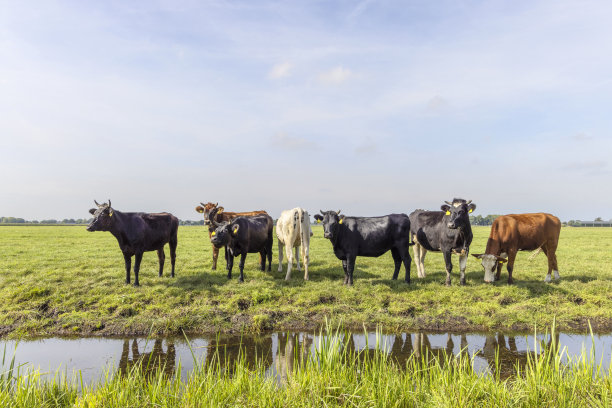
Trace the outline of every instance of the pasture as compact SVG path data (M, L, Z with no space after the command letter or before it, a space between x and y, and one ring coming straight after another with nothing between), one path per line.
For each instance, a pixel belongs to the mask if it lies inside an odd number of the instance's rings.
M562 228L558 253L561 281L550 284L543 283L547 265L543 254L529 261L529 253L520 253L515 264L514 285L507 285L507 271L503 270L500 283L484 284L481 262L469 256L465 286L459 286L458 257L453 255L452 287L444 287L445 274L442 255L428 252L425 264L428 276L418 280L413 260L410 286L403 283L403 269L398 281L391 281L393 262L390 252L379 258L357 258L354 287L344 287L341 262L335 258L330 242L322 237L322 228L314 226L311 246L310 281L304 282L302 272L293 269L291 282L284 281L286 266L278 273L278 256L275 236L272 272L258 271L258 254L249 254L245 267L245 283L238 283L236 266L233 279L227 280L222 250L217 271L211 271L211 247L206 229L200 226L179 227L176 278L170 278L168 257L163 278L157 276L157 253L145 252L140 273L141 287L126 286L122 255L111 233L88 233L83 226L0 226L0 335L11 337L46 335L98 335L195 333L277 330L312 330L324 323L326 317L349 328L382 326L387 330L450 330L454 331L527 330L549 326L555 316L558 329L584 331L590 322L595 331L612 330L612 228ZM483 253L489 231L488 227L473 227L472 253Z

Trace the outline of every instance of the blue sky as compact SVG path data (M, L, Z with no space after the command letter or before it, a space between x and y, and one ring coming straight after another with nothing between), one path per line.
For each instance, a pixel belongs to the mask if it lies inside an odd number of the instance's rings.
M474 200L478 214L547 211L568 219L612 218L612 132L612 3L604 1L290 1L107 2L55 1L34 3L0 0L0 182L0 215L32 219L86 217L93 201L111 198L116 209L127 211L169 211L184 219L199 219L193 208L201 201L221 202L227 210L266 210L275 217L284 209L301 206L313 213L321 209L341 209L349 215L379 215L422 208L433 209L456 196Z

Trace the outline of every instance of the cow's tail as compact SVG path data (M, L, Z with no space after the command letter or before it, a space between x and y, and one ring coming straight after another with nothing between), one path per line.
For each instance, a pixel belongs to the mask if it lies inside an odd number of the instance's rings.
M529 260L531 261L532 260L541 252L542 252L542 247L544 244L541 245L541 246L531 253L528 259Z

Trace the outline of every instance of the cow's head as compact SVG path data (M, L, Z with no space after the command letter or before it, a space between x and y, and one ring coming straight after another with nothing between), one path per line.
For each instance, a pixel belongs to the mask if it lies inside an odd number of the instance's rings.
M471 254L478 259L481 259L481 263L485 271L484 280L487 283L492 283L495 279L496 269L498 264L507 262L507 259L502 257L491 254Z
M109 231L112 225L113 221L113 216L114 212L111 206L111 202L109 198L108 204L104 203L100 205L95 199L94 202L97 206L97 209L93 208L88 211L92 214L94 218L87 227L87 231Z
M198 213L202 213L203 214L204 222L205 225L210 226L211 224L210 220L210 216L211 212L215 209L219 209L217 213L219 213L223 212L224 208L225 207L218 207L218 203L212 204L214 203L209 202L205 204L200 202L201 206L197 206L195 209Z
M320 210L322 215L316 214L314 217L317 221L323 223L324 233L324 237L333 240L337 235L338 228L342 224L344 219L344 215L340 215L341 210L337 211L325 211Z
M219 247L226 246L229 242L231 237L236 236L240 227L237 223L233 222L236 220L222 222L220 223L216 221L216 216L218 212L219 208L215 208L210 212L209 219L212 231L210 235L211 242L214 246Z
M455 198L452 202L445 201L446 204L441 206L441 210L445 212L445 219L448 228L455 229L460 229L468 225L469 225L469 213L472 213L476 209L476 205L472 203L472 200L467 201L462 199Z

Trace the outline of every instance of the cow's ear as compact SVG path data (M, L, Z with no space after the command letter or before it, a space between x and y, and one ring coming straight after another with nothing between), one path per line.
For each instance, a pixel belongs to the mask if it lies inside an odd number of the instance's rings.
M476 205L472 203L472 205L471 203L468 207L468 212L471 213L476 209Z
M508 260L505 258L498 256L497 255L497 259L499 263L503 263L502 264L507 262Z
M442 205L441 208L442 211L447 212L448 212L451 207L448 205Z
M232 234L235 235L233 236L237 235L237 234L239 230L239 226L240 225L236 224L232 226L231 227Z
M342 215L340 217L339 224L343 224L343 221L345 217L346 216Z
M475 257L475 258L482 259L482 258L484 254L470 254Z
M320 223L323 219L323 217L321 215L317 214L316 214L315 213L314 218L317 222L318 223Z
M224 207L220 206L222 207L218 207L218 209L217 214L221 214L224 210Z
M199 213L203 213L204 212L204 208L202 206L198 206L194 209Z
M94 215L96 211L97 210L93 208L89 210L89 213L93 215Z

